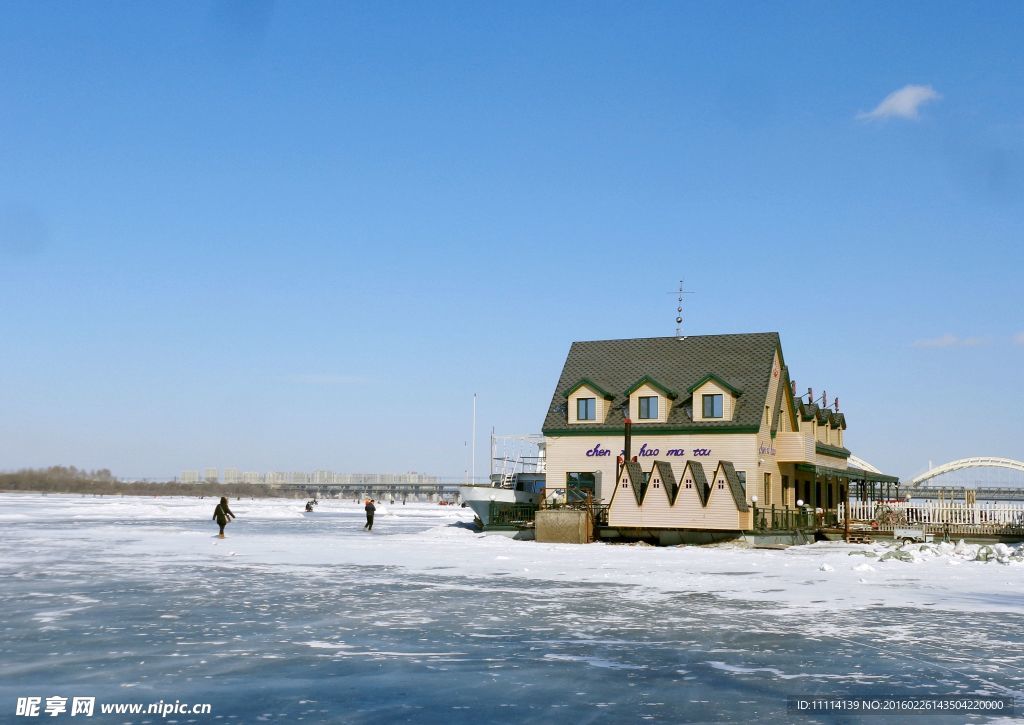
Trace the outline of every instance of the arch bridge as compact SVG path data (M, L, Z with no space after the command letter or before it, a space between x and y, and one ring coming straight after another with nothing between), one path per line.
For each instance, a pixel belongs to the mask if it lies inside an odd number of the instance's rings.
M994 457L971 457L957 460L937 466L912 479L911 486L917 487L931 479L944 474L968 468L1004 468L1024 472L1024 462L1008 458Z
M947 496L958 498L963 497L971 490L973 496L980 500L1024 500L1024 487L1002 486L966 485L962 483L951 486L929 485L936 477L967 469L999 468L1024 473L1024 462L1004 457L986 457L982 456L959 459L934 467L914 478L909 485L911 495L920 498L932 498Z

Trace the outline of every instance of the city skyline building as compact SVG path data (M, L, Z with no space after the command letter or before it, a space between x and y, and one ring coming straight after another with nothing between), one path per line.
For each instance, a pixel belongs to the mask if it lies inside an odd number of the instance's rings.
M211 467L201 469L188 469L181 472L179 479L182 483L219 482L227 484L237 483L277 485L287 484L340 485L363 484L435 484L441 482L441 477L412 471L401 473L361 472L352 473L338 472L328 469L316 469L310 473L303 471L269 471L265 474L257 471L242 471L235 467L225 467L221 477L219 468Z

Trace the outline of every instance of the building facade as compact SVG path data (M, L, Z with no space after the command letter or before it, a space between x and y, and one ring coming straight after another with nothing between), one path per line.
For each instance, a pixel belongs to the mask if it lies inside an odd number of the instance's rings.
M649 526L720 529L742 529L751 503L766 508L794 507L798 501L815 508L833 509L847 497L851 481L863 478L865 471L848 466L850 452L845 446L846 416L835 407L825 407L796 395L777 332L579 342L571 346L542 428L546 443L548 496L571 496L590 492L596 500L610 505L609 524L615 514L637 524L649 517ZM631 429L629 452L625 451L627 418Z

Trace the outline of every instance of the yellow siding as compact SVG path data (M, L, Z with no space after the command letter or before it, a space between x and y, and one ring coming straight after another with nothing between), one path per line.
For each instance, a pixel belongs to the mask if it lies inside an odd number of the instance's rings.
M804 433L779 433L775 439L776 457L777 462L810 462L814 460L814 441L812 437Z
M674 507L670 506L664 482L655 467L651 473L647 491L643 502L642 519L645 527L664 528L680 528L681 526L677 521L678 515Z
M697 491L697 485L690 474L688 466L680 477L680 488L674 508L677 513L679 523L676 528L704 528L704 510ZM687 484L691 484L692 488L687 488Z
M738 512L723 471L720 469L714 473L708 504L704 511L705 528L726 529L739 529L739 519ZM748 493L750 488L750 482L748 476Z
M707 507L702 506L696 486L687 466L679 475L680 489L674 505L670 505L662 482L655 468L651 473L648 490L641 506L637 506L631 483L625 471L620 478L619 485L615 488L609 508L609 526L628 528L667 528L688 529L733 530L750 529L750 516L738 511L721 468L712 483L712 488ZM725 488L718 489L719 479ZM688 481L692 487L686 488Z
M632 441L632 452L644 470L649 470L656 459L668 462L678 474L689 459L701 462L709 476L721 459L733 462L737 470L746 472L749 481L757 482L763 469L759 465L758 436L754 434L646 435L635 426ZM612 435L547 437L546 441L547 467L547 487L550 495L554 489L564 489L568 472L598 472L597 497L606 503L610 500L616 473L616 459L623 447L623 434ZM586 455L588 451L592 452L599 445L601 451L608 451L610 455L602 456ZM681 456L669 455L672 450L683 450L686 454ZM695 449L707 450L707 455L694 456ZM645 445L650 456L639 456Z
M636 504L636 498L633 488L633 483L629 478L628 472L624 470L616 487L609 506L608 517L609 526L634 527L644 527L641 507Z

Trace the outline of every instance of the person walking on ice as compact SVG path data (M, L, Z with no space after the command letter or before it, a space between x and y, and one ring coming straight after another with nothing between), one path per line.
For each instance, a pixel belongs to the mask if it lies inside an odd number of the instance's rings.
M364 508L366 513L366 523L364 527L365 530L372 531L373 522L375 510L374 501L373 499L367 498Z
M212 518L216 521L220 528L218 538L225 538L224 529L228 522L236 517L229 507L227 497L221 497L219 504L215 508Z

